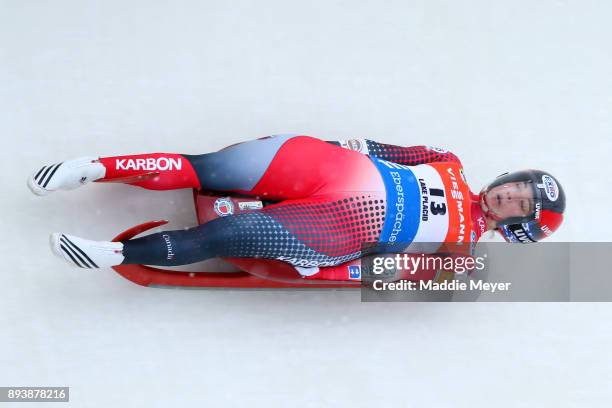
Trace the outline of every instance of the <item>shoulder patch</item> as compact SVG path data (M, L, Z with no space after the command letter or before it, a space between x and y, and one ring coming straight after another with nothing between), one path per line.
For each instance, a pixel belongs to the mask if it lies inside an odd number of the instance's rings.
M365 154L369 154L367 144L365 139L349 139L345 140L339 140L340 146L346 149L347 149L359 152Z
M448 150L443 149L438 147L427 146L427 148L438 153L444 154L449 152L448 151Z

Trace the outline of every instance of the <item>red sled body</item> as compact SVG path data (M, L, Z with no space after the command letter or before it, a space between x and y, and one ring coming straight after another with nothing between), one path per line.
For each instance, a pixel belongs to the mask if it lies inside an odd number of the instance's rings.
M333 280L317 278L304 278L292 265L281 261L265 259L235 258L223 259L238 268L239 272L214 272L210 271L194 272L180 271L142 265L123 265L113 266L114 270L127 279L139 285L150 287L230 288L360 288L359 279L350 279L349 267L360 268L361 263L359 259L337 266L325 268L325 277L346 276L346 280ZM263 207L263 203L253 198L233 197L213 195L202 191L194 190L194 200L198 224L203 224L215 218L245 211L256 211ZM140 224L123 232L113 239L113 241L122 241L130 239L146 231L165 224L169 221L159 220Z

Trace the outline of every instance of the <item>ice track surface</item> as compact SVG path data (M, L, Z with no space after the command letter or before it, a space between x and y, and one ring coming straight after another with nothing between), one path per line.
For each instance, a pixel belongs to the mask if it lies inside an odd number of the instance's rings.
M41 165L90 154L108 155L149 151L200 153L266 134L298 132L330 139L365 137L393 144L427 144L449 148L462 159L468 180L475 189L507 169L542 167L561 179L568 197L568 222L554 238L558 240L609 241L610 215L596 209L608 208L611 140L612 55L609 50L611 4L604 2L519 1L507 3L434 1L349 2L342 1L266 2L57 1L48 3L0 0L0 116L3 232L0 298L0 385L70 385L72 407L306 406L429 406L433 407L610 406L611 304L361 304L358 291L205 291L146 289L129 283L110 270L76 270L55 259L48 247L48 234L54 230L102 241L139 222L169 217L171 228L192 225L194 217L190 192L151 192L120 185L89 185L76 191L36 197L26 187L27 176Z

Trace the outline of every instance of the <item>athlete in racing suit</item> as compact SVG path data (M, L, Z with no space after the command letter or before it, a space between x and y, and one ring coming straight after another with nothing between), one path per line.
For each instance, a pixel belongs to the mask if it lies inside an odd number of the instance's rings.
M89 181L121 181L152 190L190 188L256 197L271 203L262 209L222 217L187 230L166 231L118 243L95 242L64 234L54 234L51 239L54 250L68 262L83 267L99 267L119 264L182 265L217 257L277 259L301 268L323 268L348 262L371 252L423 252L422 243L435 243L427 252L435 252L443 244L450 244L467 254L488 227L477 195L470 192L459 160L454 154L441 149L424 146L400 147L361 139L327 142L309 136L277 135L234 145L213 153L195 155L160 153L112 157L86 158L43 168L31 177L29 184L34 193L41 195L62 188L68 189Z

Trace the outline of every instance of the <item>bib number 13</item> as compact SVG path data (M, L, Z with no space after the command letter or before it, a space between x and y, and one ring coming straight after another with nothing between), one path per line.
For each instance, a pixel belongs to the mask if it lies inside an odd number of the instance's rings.
M446 204L444 203L437 203L433 198L430 202L430 208L431 214L436 215L445 215L447 211ZM445 196L443 189L434 188L430 188L429 191L430 196L436 197L440 197L444 198Z

